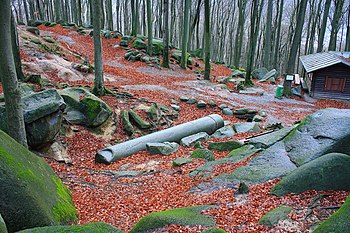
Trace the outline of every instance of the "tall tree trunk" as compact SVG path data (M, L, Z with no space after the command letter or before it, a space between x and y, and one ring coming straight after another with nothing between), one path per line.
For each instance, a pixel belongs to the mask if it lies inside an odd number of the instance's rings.
M131 36L135 36L137 35L136 24L136 8L135 3L136 5L136 0L131 0L131 11L132 25Z
M183 69L186 69L187 63L187 50L188 46L189 28L189 13L191 4L191 0L185 0L184 13L183 27L182 42L182 49L181 64L180 64Z
M121 31L121 24L120 9L120 1L118 0L116 0L116 29L117 31Z
M347 14L347 29L346 42L345 51L350 51L350 1L349 4Z
M108 26L108 30L113 31L113 19L112 4L112 0L107 0L108 5L107 3L106 8L107 12L108 18L107 16L108 20L107 24Z
M204 31L205 49L205 64L204 79L206 80L210 80L210 21L209 23L210 17L210 0L204 0Z
M169 68L169 0L163 0L163 13L164 21L163 19L164 24L163 31L163 44L164 48L163 53L163 59L162 66L166 68Z
M328 50L330 51L334 51L336 50L337 36L339 29L339 20L341 16L344 3L344 0L337 0L335 6L335 10L331 24L331 31L329 45Z
M11 42L11 14L10 1L6 0L0 0L0 4L2 8L0 16L0 35L2 35L0 42L0 52L3 56L0 63L0 79L2 83L5 100L5 104L7 120L7 133L18 142L26 147L27 143L25 129L20 89L19 90L18 84L14 60L13 61L13 56Z
M80 27L82 24L82 4L81 0L77 0L77 17L76 22Z
M16 71L17 79L21 81L25 80L24 79L24 75L22 69L22 65L20 56L19 43L16 25L15 19L14 18L12 13L11 18L11 41L12 49Z
M36 0L36 3L38 11L40 18L40 20L44 20L44 15L42 7L40 4L40 1L38 0Z
M148 39L147 52L151 57L152 55L152 38L153 40L152 31L152 0L146 0L147 2L147 22L148 30L147 28L148 34Z
M325 34L327 25L328 16L331 4L331 0L326 0L324 7L323 17L321 26L318 38L318 43L317 52L319 52L323 51L323 47L324 39Z
M102 13L101 15L102 7L101 0L92 0L94 4L93 5L93 29L94 51L94 63L95 73L94 84L93 93L99 96L100 96L104 95L105 89L104 90L103 72L102 51L101 36L100 38L101 28L101 19Z
M271 58L271 34L272 18L273 0L268 0L267 11L266 27L265 34L265 40L264 55L263 66L264 66L268 69L272 68L271 67L271 62L270 64Z
M193 38L192 38L194 33L195 27L200 18L200 14L201 4L202 0L198 0L197 5L195 16L191 26L191 28L189 32L189 45L188 45L190 48L193 40Z
M62 16L61 11L62 9L61 4L61 0L55 0L55 4L54 8L55 12L55 21L57 22L61 20L62 20Z
M129 27L128 6L128 0L125 0L124 3L124 34L130 34Z
M237 31L235 39L234 59L233 64L236 68L239 68L243 43L244 26L245 22L245 14L247 2L247 0L239 0L238 3L239 12L238 23Z
M27 24L28 22L31 18L29 14L27 2L27 0L23 0L23 5L26 17L26 18Z
M282 21L282 17L284 6L284 0L281 0L280 2L278 14L277 26L277 30L275 38L274 54L273 57L273 67L278 70L279 70L278 59L280 56L279 57L280 43L281 27Z
M291 47L287 65L286 72L288 74L293 74L295 71L296 56L299 48L300 46L302 33L304 22L307 3L307 0L301 0L299 6L295 31ZM285 80L283 93L285 96L289 96L292 94L291 91L291 81L289 81Z
M71 0L71 10L72 22L77 23L77 17L78 19L77 12L77 4L76 0Z

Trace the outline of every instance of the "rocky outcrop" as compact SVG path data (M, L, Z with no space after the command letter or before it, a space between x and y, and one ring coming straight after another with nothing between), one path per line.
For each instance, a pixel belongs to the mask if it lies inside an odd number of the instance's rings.
M97 127L104 123L107 119L111 116L112 112L111 108L104 102L100 99L85 89L83 88L67 88L58 92L63 98L67 105L65 119L74 124L79 124L84 125L88 127Z
M35 155L19 144L2 131L0 131L0 197L0 211L6 223L9 232L13 232L29 228L42 226L67 224L77 221L77 216L69 190L63 184L48 164L41 158Z

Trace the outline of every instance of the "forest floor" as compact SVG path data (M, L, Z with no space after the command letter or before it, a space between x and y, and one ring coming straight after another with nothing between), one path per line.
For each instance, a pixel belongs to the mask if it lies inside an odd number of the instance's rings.
M60 135L57 139L65 145L72 162L68 164L47 159L51 166L69 188L79 215L79 225L101 220L128 232L136 222L149 213L174 208L206 204L219 206L217 208L204 211L204 214L214 217L218 227L230 232L310 232L317 223L325 219L335 211L321 208L325 206L340 206L350 193L343 191L332 191L322 192L310 191L297 195L293 194L280 197L270 195L269 191L279 179L256 185L249 185L250 193L236 197L233 189L223 189L205 194L188 193L189 189L210 178L189 177L188 175L192 170L205 163L203 159L195 159L192 163L176 168L172 167L172 161L179 157L189 157L194 148L182 147L170 156L152 155L144 151L116 161L109 165L99 164L94 161L95 153L109 145L128 139L117 122L118 129L109 139L81 126L74 126L74 133L68 137ZM264 95L246 95L222 89L217 81L219 76L228 76L232 71L224 66L213 64L211 73L213 81L209 83L199 79L193 70L183 70L173 61L170 69L150 67L142 62L130 62L124 59L125 49L118 46L119 39L103 39L103 52L105 80L106 87L121 92L126 91L133 94L134 100L118 99L110 94L101 98L117 112L127 109L143 100L160 103L170 107L172 100L178 101L181 108L179 117L173 122L176 125L215 113L222 113L218 107L200 110L193 106L179 101L179 97L184 95L207 101L213 100L218 104L226 104L238 108L244 107L266 112L267 116L262 123L263 127L273 123L281 122L286 127L320 109L330 107L350 109L350 104L342 101L305 99L296 97L280 99L274 98L276 85L265 83L255 83L255 88L264 90ZM93 75L78 74L71 67L71 62L82 62L75 55L86 56L93 64L93 44L92 37L79 35L76 31L65 29L59 25L52 28L40 26L41 35L48 35L56 39L65 58L48 52L31 43L25 43L25 39L21 38L21 52L25 73L40 73L53 82L89 86L93 86ZM273 227L265 227L257 222L268 211L281 205L288 205L294 208L288 219ZM198 226L192 227L171 225L156 232L199 232L205 228ZM243 161L234 166L221 166L215 167L213 176L229 172L247 163L251 158ZM130 170L140 171L141 175L134 177L115 177L111 171ZM240 140L254 134L246 133L222 140ZM243 121L232 116L222 116L232 124ZM325 194L317 207L312 207L315 197L321 194ZM216 159L225 157L229 152L213 152ZM20 35L25 34L30 37L36 37L28 33L20 26ZM203 63L198 60L199 70L204 68Z

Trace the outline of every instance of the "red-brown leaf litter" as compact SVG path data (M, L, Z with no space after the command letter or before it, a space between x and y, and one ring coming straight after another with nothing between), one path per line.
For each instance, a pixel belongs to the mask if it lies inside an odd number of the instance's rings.
M172 167L172 161L179 157L189 157L194 148L180 147L178 151L168 156L152 155L147 152L140 152L107 165L96 163L94 157L96 152L111 144L126 140L126 134L119 130L113 136L112 140L108 140L81 126L74 126L76 132L70 137L57 136L67 148L72 160L71 164L60 163L50 159L46 159L55 171L72 192L72 196L79 215L79 224L101 221L111 224L127 232L144 216L152 212L196 205L215 205L219 207L202 212L214 218L218 227L230 232L308 232L313 222L322 221L335 211L321 208L325 206L340 206L350 193L343 191L332 191L322 192L310 191L297 195L273 196L268 193L272 187L279 179L273 180L262 184L250 186L250 193L242 197L235 197L233 189L224 189L208 194L194 194L186 191L207 179L187 176L192 170L205 163L204 159L195 159L192 163L179 167ZM142 62L130 62L123 58L126 50L117 45L121 39L103 39L104 74L109 77L105 82L107 88L121 92L128 91L136 97L170 106L172 99L179 101L179 97L184 94L190 97L192 93L183 93L183 83L187 81L196 81L197 77L193 69L185 71L172 61L170 70L152 68ZM305 111L294 111L294 104L281 101L278 107L255 103L251 103L268 113L273 111L287 125L300 120L319 109L331 107L342 108L350 108L348 103L331 100L315 100L312 106L305 101ZM73 53L85 57L93 64L93 41L90 35L81 35L58 25L53 27L38 26L41 31L51 32L54 39L64 36L72 38L75 43L58 42L72 54L65 57L69 62L82 62ZM284 204L294 208L290 215L292 222L272 227L265 227L257 222L267 211ZM220 112L218 107L195 111L193 106L180 102L181 112L174 124L181 124L211 114ZM232 100L237 104L234 108L251 107L237 98L233 100L226 96L215 95L215 90L208 90L203 98L212 99L219 104ZM185 226L171 225L163 228L160 232L200 232L205 228L201 226ZM129 107L127 102L123 102L110 94L101 98L115 110ZM234 165L221 165L214 168L214 175L229 173L238 167L247 163L248 159ZM222 65L213 64L211 76L228 76L232 71ZM123 170L143 171L138 177L127 177L115 178L112 171ZM308 207L314 197L321 194L326 194L318 207L312 209L312 213L308 215ZM159 85L163 88L128 90L124 85L147 85ZM93 85L92 81L65 81L71 85ZM21 50L22 61L33 61L27 50ZM57 72L47 73L51 82L60 82ZM231 139L240 140L253 135L251 132L244 134L237 134ZM216 159L225 157L229 152L213 152ZM222 116L232 123L243 121L234 117ZM270 90L271 84L255 83L263 89ZM200 69L205 69L202 61L196 59ZM162 89L174 90L169 92Z

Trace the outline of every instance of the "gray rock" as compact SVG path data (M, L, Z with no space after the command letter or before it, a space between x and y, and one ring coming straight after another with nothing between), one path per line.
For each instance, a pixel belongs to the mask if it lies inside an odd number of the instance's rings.
M250 133L260 132L259 124L255 122L245 122L243 123L237 123L233 125L234 130L238 133L243 133L252 132Z
M228 107L227 106L226 104L220 104L219 107L222 111L224 109Z
M252 71L252 77L255 79L261 80L268 72L268 71L264 66L263 68L259 68Z
M181 96L180 99L180 101L185 102L187 102L189 99L189 97L185 96Z
M173 110L178 111L180 111L180 106L172 104L171 106Z
M147 129L151 128L151 124L143 119L143 118L134 111L130 109L129 114L130 117L137 126L138 128L143 129Z
M97 127L104 123L112 114L112 110L107 104L84 88L65 88L67 89L60 90L59 93L63 98L67 105L66 113L68 113L65 117L67 121L68 121L74 124L78 124L85 125L88 127ZM69 118L71 116L68 112L77 111L81 113L84 117L83 119ZM76 116L76 114L73 115Z
M260 111L259 114L260 116L265 117L267 116L267 113L264 111Z
M350 109L336 109L322 109L310 115L303 120L296 129L291 132L284 140L286 149L291 160L299 166L317 158L327 153L335 152L349 154L350 152Z
M266 213L259 221L259 223L265 226L271 226L275 225L281 220L283 220L288 219L288 215L292 210L292 208L288 206L281 206L279 207L274 209Z
M178 144L174 142L166 142L162 143L147 143L146 146L146 150L152 154L155 154L168 155L174 152L179 148L179 144Z
M31 33L38 36L40 35L40 31L39 30L37 27L28 27L26 30Z
M249 140L249 144L251 144L255 146L257 148L267 148L271 146L277 142L280 141L286 137L297 125L294 125L294 126L283 128L281 129L268 134L263 135L256 137L253 138Z
M337 153L329 153L331 154L324 155L314 160L299 167L287 175L272 188L271 193L275 195L280 196L290 193L301 193L308 190L350 190L350 155L343 154Z
M241 109L236 109L234 110L234 114L239 115L243 115L248 113L249 111L249 109L245 108L239 108Z
M0 232L3 233L7 233L8 232L7 229L5 222L0 213Z
M230 151L234 150L243 146L243 143L238 141L232 140L233 141L216 142L209 142L208 147L209 150L224 151Z
M257 115L255 115L252 120L254 121L252 122L260 122L264 120L265 119L261 116Z
M195 149L197 150L193 151L190 157L193 158L197 158L206 159L208 161L214 161L215 159L215 158L213 154L210 150L202 149Z
M129 177L136 177L140 175L141 173L141 171L129 170L120 171L106 170L107 171L102 171L110 174L111 174L115 177L113 178Z
M193 97L192 97L185 103L189 104L193 104L197 103L197 100Z
M229 108L224 108L222 111L223 114L229 116L233 116L233 111Z
M235 133L232 127L230 126L225 126L219 129L213 134L212 133L211 138L226 138L233 137Z
M171 100L171 104L176 105L180 104L179 103L179 102L173 99Z
M277 73L276 69L273 69L271 70L267 73L265 74L263 78L259 80L259 82L263 82L268 81L275 83L276 83L275 77L277 76L278 72Z
M205 101L201 100L200 99L197 103L197 108L202 109L206 108L207 105Z
M211 108L212 106L212 108L217 106L217 104L212 100L210 100L208 104Z
M221 175L216 178L217 179L239 180L248 184L255 184L265 182L277 178L284 176L296 168L295 164L290 161L286 151L282 142L278 142L249 161L249 163L245 166L235 169L233 173L229 175Z
M190 158L178 158L173 161L173 165L174 167L178 167L192 162L192 159Z
M206 140L210 137L209 136L206 132L202 132L195 134L181 139L180 144L180 145L185 146L192 146L197 142Z
M11 138L0 129L0 182L1 186L0 191L0 211L5 222L9 232L16 232L28 228L49 225L64 225L69 224L78 220L76 211L69 191L57 176L48 163L41 158L34 154Z
M121 114L122 123L123 125L123 129L129 136L133 134L134 133L134 129L130 121L129 112L127 110L123 110Z

